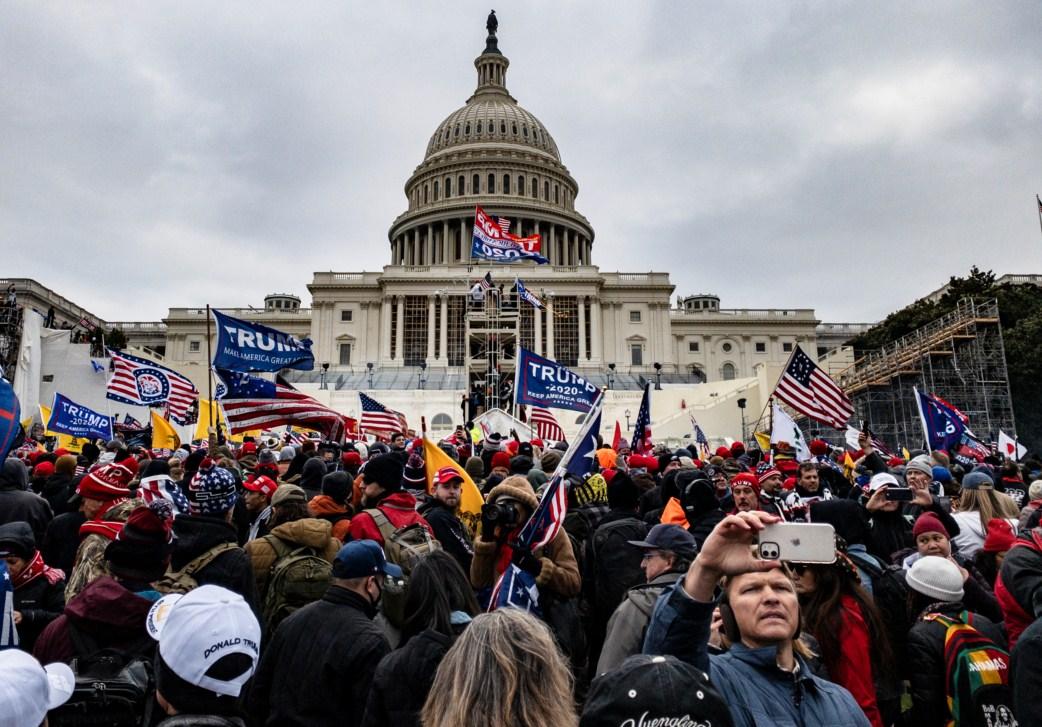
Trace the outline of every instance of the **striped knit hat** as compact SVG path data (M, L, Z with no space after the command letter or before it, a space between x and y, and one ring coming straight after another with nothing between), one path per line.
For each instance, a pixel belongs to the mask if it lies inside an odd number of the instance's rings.
M201 462L199 469L188 485L189 513L194 516L202 516L213 515L222 516L234 506L237 496L236 480L231 472L215 465L212 459L208 457Z

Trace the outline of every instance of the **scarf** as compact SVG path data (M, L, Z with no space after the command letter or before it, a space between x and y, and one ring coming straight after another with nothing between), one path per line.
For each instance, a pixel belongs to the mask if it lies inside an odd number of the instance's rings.
M79 536L81 539L90 534L97 534L111 541L120 533L125 524L124 522L100 520L96 519L84 523L79 530Z
M13 588L17 589L37 578L42 575L46 578L49 584L53 585L59 581L64 579L65 575L62 570L53 568L45 564L41 552L36 550L32 559L19 575L12 579Z

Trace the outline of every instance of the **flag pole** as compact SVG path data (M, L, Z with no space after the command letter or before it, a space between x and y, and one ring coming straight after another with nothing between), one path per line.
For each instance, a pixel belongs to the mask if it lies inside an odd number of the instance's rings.
M1040 198L1038 194L1036 194L1037 210L1039 215L1040 223L1040 229L1042 229L1042 198Z
M213 377L211 320L212 319L210 305L206 304L207 340L207 353L208 357L207 368L208 398L208 416L209 418L208 427L211 428L215 427L214 420L213 381Z

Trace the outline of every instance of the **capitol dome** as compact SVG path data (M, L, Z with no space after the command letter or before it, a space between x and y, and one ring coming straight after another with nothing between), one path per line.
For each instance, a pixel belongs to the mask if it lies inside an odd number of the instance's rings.
M556 142L541 121L517 103L506 87L507 58L499 51L495 29L490 27L484 51L474 62L478 77L476 90L464 105L445 118L430 137L424 158L404 185L409 208L394 221L389 232L393 265L415 266L469 264L471 232L476 205L494 216L511 219L511 232L517 236L541 235L543 255L555 266L590 265L594 231L586 218L574 209L579 186L564 165Z

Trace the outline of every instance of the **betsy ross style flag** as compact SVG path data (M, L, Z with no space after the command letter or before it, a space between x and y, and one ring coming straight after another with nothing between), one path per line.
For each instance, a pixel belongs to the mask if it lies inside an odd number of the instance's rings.
M646 384L634 427L634 432L631 444L631 451L635 454L649 454L653 448L650 421L650 384Z
M547 409L536 406L532 406L529 421L531 427L539 438L560 441L565 439L564 432L551 412Z
M115 371L107 384L106 398L129 404L150 407L165 403L173 420L179 424L187 423L185 417L188 410L199 397L199 392L190 380L177 372L148 360L115 350L109 350Z
M359 391L360 402L362 412L359 424L361 429L368 431L389 433L396 431L400 431L404 433L407 428L407 423L404 415L386 407L371 397Z
M846 429L847 421L853 414L853 407L849 399L839 386L808 357L797 345L774 391L774 396L794 409L812 419L839 429Z
M218 375L228 389L221 403L229 429L232 434L287 425L294 425L322 431L332 440L341 440L348 425L345 417L282 381L273 382L246 373L217 369Z

